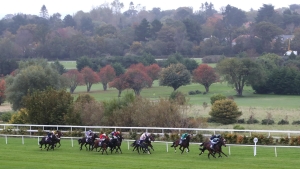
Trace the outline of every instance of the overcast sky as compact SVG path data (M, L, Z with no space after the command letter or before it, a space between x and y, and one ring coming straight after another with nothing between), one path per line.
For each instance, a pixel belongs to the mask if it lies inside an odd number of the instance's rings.
M42 5L45 5L50 15L54 13L60 13L63 17L68 14L72 15L81 10L85 12L89 12L93 7L97 7L106 2L110 3L114 0L51 0L6 0L1 2L0 9L0 16L1 20L6 14L15 14L19 13L28 14L38 15ZM208 0L207 2L212 2L216 10L219 11L220 8L229 4L243 10L248 11L252 8L256 10L263 6L261 4L272 4L276 8L283 7L287 7L291 4L300 4L300 1L296 0L254 0L250 1L240 0ZM150 10L154 7L159 7L163 10L176 9L179 7L192 7L196 10L200 8L201 4L206 2L201 0L120 0L118 1L123 2L124 6L123 10L127 10L130 2L132 1L135 5L140 4L146 7L146 10Z

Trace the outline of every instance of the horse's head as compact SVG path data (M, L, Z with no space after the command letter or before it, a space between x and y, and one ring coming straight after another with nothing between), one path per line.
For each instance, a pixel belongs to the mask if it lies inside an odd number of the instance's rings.
M63 134L61 131L58 130L56 131L57 135L56 133L57 137L58 138L59 138L64 135Z
M219 142L220 145L226 147L226 139L225 139L222 137L220 137Z
M155 139L151 134L149 137L150 141L155 141Z
M96 140L94 139L98 138L98 135L94 133L92 137L92 140Z
M188 134L188 136L186 138L187 141L191 141L190 140L192 136L192 134Z

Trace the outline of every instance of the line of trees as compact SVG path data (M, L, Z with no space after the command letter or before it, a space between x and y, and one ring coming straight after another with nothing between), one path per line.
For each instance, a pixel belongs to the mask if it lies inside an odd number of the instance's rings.
M295 4L291 4L289 8L283 8L275 9L273 5L264 4L259 10L244 11L229 4L218 12L214 8L214 4L206 2L202 4L200 8L181 7L177 9L163 11L158 7L148 10L131 2L129 9L121 14L122 4L119 0L114 0L111 4L106 3L94 8L89 12L78 11L74 16L66 15L63 19L59 13L49 16L47 7L43 5L40 11L40 16L20 14L14 15L8 15L0 21L0 59L6 59L13 58L18 59L42 57L50 60L63 59L77 59L82 56L95 57L136 55L140 55L145 52L151 54L156 57L162 57L178 52L185 56L201 57L208 55L220 55L233 56L242 52L246 52L252 56L257 56L265 52L272 52L280 55L284 54L288 47L287 42L282 41L280 35L295 35L291 40L291 49L300 51L300 30L299 26L300 22L300 5Z

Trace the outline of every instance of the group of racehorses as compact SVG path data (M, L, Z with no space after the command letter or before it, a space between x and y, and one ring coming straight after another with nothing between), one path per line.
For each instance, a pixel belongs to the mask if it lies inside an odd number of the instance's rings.
M89 140L85 137L78 139L78 143L81 151L83 144L87 150L92 150L96 149L96 151L104 153L104 150L108 155L107 150L109 147L111 154L114 150L116 154L117 153L122 153L121 146L123 138L121 134L116 135L116 138L107 138L101 142L97 134L93 134ZM216 159L215 153L220 155L217 157L222 157L221 154L227 156L222 150L222 146L226 146L226 140L220 136L218 143L212 148L209 140L200 144L199 150L201 151L199 155L203 154L206 149L208 152L208 157L209 159L211 154ZM136 150L140 155L140 152L145 153L151 154L151 150L155 151L154 150L153 146L150 142L155 141L153 135L145 137L147 138L141 142L140 140L135 140L131 145L133 148L132 152ZM58 143L58 147L60 147L60 139L63 134L58 130L57 133L50 138L45 137L41 138L43 139L39 142L41 150L43 145L45 145L45 149L49 150L49 148L54 150L54 148ZM180 139L174 141L171 147L174 147L176 154L176 147L179 146L179 150L181 150L181 155L185 149L189 153L189 145L192 135L190 134L186 137L187 138L180 143Z
M222 146L225 146L226 148L226 140L220 136L219 141L212 149L211 144L212 144L210 140L204 142L200 144L200 146L199 150L201 151L199 155L203 154L205 150L208 150L208 157L209 159L211 154L214 158L216 158L215 155L217 153L220 155L217 157L222 157L221 154L225 155L227 158L227 156L222 150ZM189 153L189 143L191 139L192 135L189 134L185 139L186 140L182 140L181 144L178 143L180 143L180 139L177 140L173 142L174 143L170 146L175 148L175 154L176 152L176 147L180 146L179 147L180 151L181 149L181 154L183 153L186 148L187 153L188 151ZM204 148L201 148L202 147Z
M111 154L114 150L117 154L117 152L122 153L121 146L123 138L124 139L121 134L117 134L116 137L111 139L107 137L106 139L101 142L97 134L93 134L91 138L89 139L85 138L87 137L83 137L80 139L78 139L78 143L80 146L80 150L82 150L82 146L84 145L86 149L87 150L91 150L91 151L95 149L99 152L101 151L103 155L104 150L105 151L107 155L107 148L110 148ZM100 148L99 149L99 150L96 149ZM88 145L89 147L86 146Z
M39 141L40 148L42 149L43 144L44 145L44 149L48 148L47 149L48 152L49 148L54 150L54 146L55 148L58 143L58 147L56 148L59 148L61 146L60 141L61 136L63 136L63 133L60 131L56 131L56 134L53 134L50 138L46 137L44 137L40 140L42 141Z

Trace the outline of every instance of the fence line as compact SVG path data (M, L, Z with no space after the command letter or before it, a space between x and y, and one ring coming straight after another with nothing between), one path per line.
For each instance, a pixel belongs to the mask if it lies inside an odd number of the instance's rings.
M33 138L37 138L37 143L39 146L40 137L46 137L44 136L40 136L22 135L12 135L0 134L0 137L5 137L5 141L7 145L8 143L8 141L7 137L21 137L22 139L22 143L24 146L24 137ZM256 147L261 147L274 148L275 156L276 158L277 156L277 148L300 148L300 146L289 146L271 145L256 145ZM231 146L240 147L253 147L253 149L255 145L251 145L233 144L226 144L228 147L228 154L231 155ZM78 139L83 137L61 137L61 139L70 139L71 143L71 146L74 147L74 139ZM169 152L169 144L171 144L174 142L158 141L154 141L160 143L165 143L166 145L166 152ZM134 142L135 140L124 139L124 142L127 142L127 147L129 151L130 149L130 142ZM190 142L190 144L196 145L200 145L200 143Z
M156 133L159 134L163 135L166 133L170 133L169 131L181 133L181 131L189 131L194 132L197 134L200 132L209 132L209 134L213 134L225 132L228 132L232 134L241 132L242 133L249 133L250 137L253 133L267 133L269 138L270 135L274 136L278 136L279 133L285 135L287 135L289 139L290 138L291 134L300 134L300 131L277 130L247 130L225 129L214 129L192 128L177 128L155 127L132 127L110 126L81 126L61 125L44 125L22 124L0 124L0 127L4 128L0 130L4 130L11 127L17 128L12 130L19 130L20 127L29 127L29 130L25 130L28 132L37 132L39 131L31 128L42 128L42 130L48 132L45 128L52 128L58 130L60 129L58 128L69 128L71 132L77 129L84 129L85 132L89 129L111 129L116 131L117 130L130 130L131 132L134 130L142 130L147 132L150 130L159 130L161 131ZM277 135L274 133L278 133ZM64 131L67 132L69 131Z

